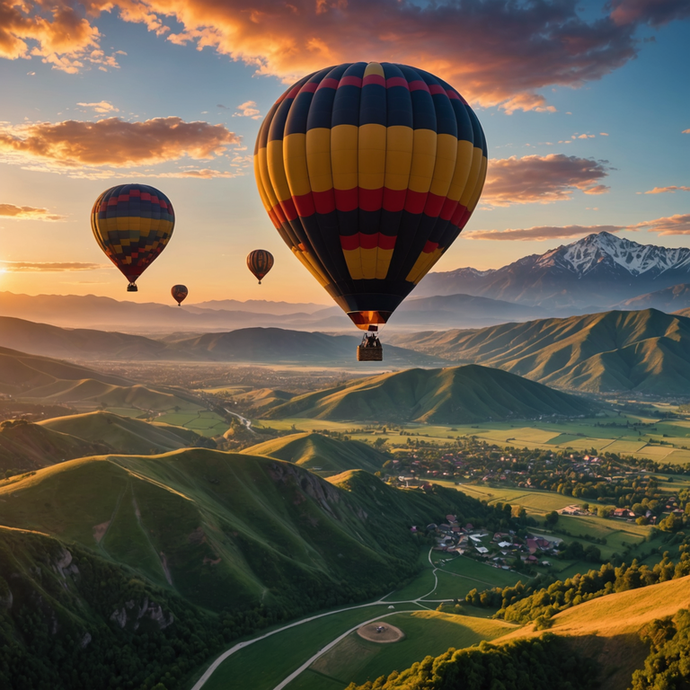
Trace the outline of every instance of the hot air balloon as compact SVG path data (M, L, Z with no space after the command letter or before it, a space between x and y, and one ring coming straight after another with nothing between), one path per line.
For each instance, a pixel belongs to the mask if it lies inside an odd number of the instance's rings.
M173 298L178 304L178 306L181 306L181 302L185 300L188 295L188 290L186 286L182 285L174 285L171 289L171 294Z
M370 332L357 354L381 347L373 331L387 322L395 309L439 259L462 230L479 200L486 174L487 158L485 137L477 117L459 93L442 80L422 70L398 64L361 62L326 68L302 78L275 103L261 125L254 152L255 177L262 201L280 235L296 256L359 328ZM380 351L365 358L380 359Z
M172 234L175 220L173 208L168 198L158 190L148 185L134 184L114 186L102 193L95 202L91 215L91 224L94 235L102 250L129 281L127 292L137 292L136 280L164 249Z
M274 263L274 258L271 253L266 250L254 250L246 257L247 265L252 274L258 279L259 285L264 277L271 269Z

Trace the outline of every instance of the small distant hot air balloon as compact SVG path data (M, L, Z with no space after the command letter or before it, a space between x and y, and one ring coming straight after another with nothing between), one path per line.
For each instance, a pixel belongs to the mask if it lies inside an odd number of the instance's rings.
M266 250L253 250L247 257L247 265L252 274L258 279L259 285L266 274L270 271L274 264L274 258L271 253Z
M188 295L188 288L183 285L174 285L171 289L171 294L173 298L178 304L178 306L181 306L181 302L185 300Z
M293 253L358 327L370 333L358 352L364 359L381 359L381 348L375 333L438 260L465 227L481 195L487 168L487 146L479 120L462 96L446 82L425 71L399 64L358 62L329 67L304 77L280 96L261 124L254 152L255 177L262 201L275 227Z
M138 184L126 184L112 187L101 194L96 201L91 212L91 224L94 235L102 250L129 281L127 292L137 292L136 280L164 249L171 237L175 221L173 208L169 200L163 193L151 186Z

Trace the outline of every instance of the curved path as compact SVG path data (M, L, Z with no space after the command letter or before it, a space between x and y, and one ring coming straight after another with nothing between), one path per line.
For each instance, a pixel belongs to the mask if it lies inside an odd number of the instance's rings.
M432 548L429 549L428 558L434 577L434 587L428 592L417 598L399 601L390 601L383 598L376 601L344 608L319 614L293 622L254 638L238 643L218 656L194 685L191 690L200 690L220 665L229 657L248 646L291 628L328 616L347 611L381 605L413 604L425 609L432 610L423 604L424 599L434 593L438 585L437 569L431 558ZM370 620L358 624L323 647L298 669L276 686L274 690L280 690L304 671L321 656L354 631L359 627L385 617L417 610L416 608L404 611L399 610L392 613L384 614ZM433 600L433 604L450 599L443 600ZM432 599L427 601L432 604Z

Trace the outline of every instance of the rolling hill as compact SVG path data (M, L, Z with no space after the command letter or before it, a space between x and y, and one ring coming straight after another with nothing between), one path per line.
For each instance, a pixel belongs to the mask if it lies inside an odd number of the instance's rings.
M22 471L33 470L72 459L106 453L141 454L160 453L192 446L214 447L213 441L200 436L191 430L160 423L150 423L101 411L58 417L35 423L28 422L22 419L0 422L0 477L8 470L16 474Z
M394 342L459 362L479 362L558 388L594 392L632 391L663 396L674 395L688 396L690 389L690 318L649 309L637 312L612 311L564 319L546 319L519 324L511 323L479 330L420 333L414 336L396 336Z
M323 475L339 474L349 470L365 470L372 473L380 469L387 457L366 444L358 441L341 441L316 433L300 433L264 442L243 450L242 454L264 455L287 461Z
M179 406L190 408L196 407L193 398L182 390L162 388L156 389L132 382L121 377L113 376L60 360L29 354L0 347L0 393L22 400L36 400L49 403L87 403L93 406L100 405L135 408L146 410L167 410Z
M284 404L268 410L264 416L268 418L314 418L336 420L401 423L410 421L448 424L519 418L532 418L551 415L574 416L589 414L593 411L591 404L580 398L553 390L545 386L499 370L475 365L430 370L414 369L366 378L328 389L298 396Z
M293 464L271 458L227 453L195 448L154 456L103 456L73 460L39 470L34 474L0 483L3 523L10 527L33 530L83 545L131 568L153 583L170 588L191 602L217 611L229 606L239 610L259 605L294 605L305 591L312 591L313 605L324 603L336 584L340 596L361 598L380 592L416 570L418 546L409 529L410 524L429 522L452 510L461 514L476 515L492 510L457 492L441 489L430 495L393 489L366 472L355 485L340 488ZM377 509L372 511L371 496L376 496Z

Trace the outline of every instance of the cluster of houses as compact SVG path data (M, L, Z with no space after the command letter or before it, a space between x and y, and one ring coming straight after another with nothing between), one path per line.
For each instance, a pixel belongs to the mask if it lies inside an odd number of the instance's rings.
M440 524L432 523L426 526L427 534L434 534L436 541L435 550L452 555L465 555L481 560L495 567L510 570L517 559L528 565L540 565L548 567L552 564L546 558L556 555L562 540L552 536L529 534L523 539L513 531L491 533L484 529L476 528L470 523L460 526L455 515L446 515L446 522ZM413 527L412 531L418 531L418 527Z

